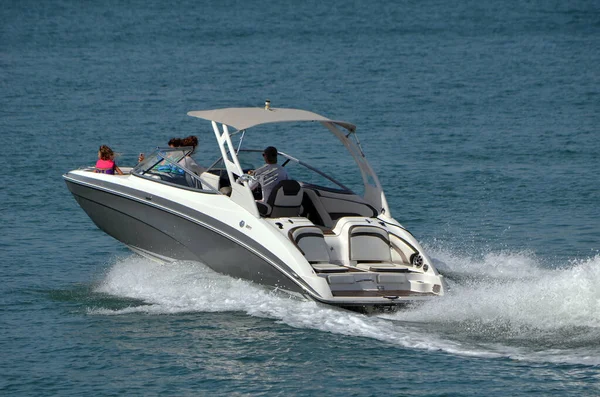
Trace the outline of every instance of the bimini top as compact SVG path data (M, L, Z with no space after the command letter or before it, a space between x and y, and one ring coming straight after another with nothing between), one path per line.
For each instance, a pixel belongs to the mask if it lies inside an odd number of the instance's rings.
M187 115L232 126L238 130L243 130L261 124L280 122L290 122L311 121L328 122L336 124L343 127L351 132L355 132L356 126L350 123L342 121L331 120L318 114L303 110L280 108L225 108L219 109L200 111L189 111Z

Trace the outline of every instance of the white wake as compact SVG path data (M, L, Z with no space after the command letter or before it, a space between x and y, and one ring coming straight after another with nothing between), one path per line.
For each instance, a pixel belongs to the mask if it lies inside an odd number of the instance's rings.
M595 286L600 285L600 256L568 264L562 269L543 269L532 254L491 254L479 260L438 252L437 257L444 261L451 276L449 282L451 288L447 296L420 306L388 315L367 316L295 298L240 280L217 274L200 263L188 262L161 265L135 255L119 261L111 267L96 292L142 300L144 304L117 310L94 308L89 313L97 315L122 315L134 312L153 314L242 311L252 316L271 318L289 326L352 336L371 338L404 347L442 351L454 354L485 357L508 357L523 360L581 363L600 366L600 292Z

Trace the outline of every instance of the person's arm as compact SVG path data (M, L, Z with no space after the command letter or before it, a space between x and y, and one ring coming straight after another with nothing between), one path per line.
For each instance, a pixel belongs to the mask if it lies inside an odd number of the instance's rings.
M261 184L255 179L249 181L249 187L252 191L253 190Z
M118 175L124 175L123 173L117 165L115 164L114 170L115 170Z
M254 177L255 178L250 181L249 182L249 186L251 190L252 190L256 189L260 184L261 186L262 174L265 172L266 166L264 165L259 168L255 170L252 170L248 171L248 174L254 176Z
M184 164L188 169L192 171L197 175L200 175L207 170L203 167L199 165L198 164L194 159L188 156L184 159L186 159L186 164Z

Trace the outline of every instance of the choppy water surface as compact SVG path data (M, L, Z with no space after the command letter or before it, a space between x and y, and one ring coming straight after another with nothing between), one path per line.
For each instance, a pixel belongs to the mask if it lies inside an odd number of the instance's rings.
M344 2L176 4L139 2L89 5L64 0L43 3L9 2L0 8L0 129L7 155L0 192L0 273L0 392L7 395L115 394L236 395L596 395L600 393L600 141L598 137L600 121L600 8L596 2L417 2L348 4ZM198 135L202 143L198 158L208 163L215 158L211 126L185 115L187 111L229 106L260 106L266 97L276 106L301 108L355 123L365 151L385 187L394 216L407 226L439 262L451 288L444 298L397 313L365 316L294 298L215 273L200 263L180 262L166 267L136 256L96 228L70 196L60 176L69 169L93 163L99 144L109 144L119 153L122 166L173 136ZM317 135L291 126L255 143L259 149L268 143L334 171L349 165Z

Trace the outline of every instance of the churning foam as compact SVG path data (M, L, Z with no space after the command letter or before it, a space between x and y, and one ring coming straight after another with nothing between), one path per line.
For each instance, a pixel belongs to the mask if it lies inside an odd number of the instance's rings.
M450 341L438 341L434 344L430 338L423 335L411 325L404 327L382 318L370 317L316 303L312 301L294 298L286 294L268 290L250 282L221 275L196 262L180 262L169 264L159 264L137 256L132 256L115 264L109 271L102 283L97 287L96 292L143 300L145 304L117 310L95 308L90 310L90 314L111 315L118 315L136 312L142 312L150 314L165 314L195 312L243 311L252 316L277 319L282 323L293 327L313 329L352 336L368 337L401 345L406 347L453 351L457 349L456 344Z
M532 253L499 253L489 254L480 259L465 258L438 253L446 264L449 280L450 289L443 299L426 303L413 310L397 312L390 318L397 320L428 324L447 337L467 343L476 341L490 352L496 352L516 359L520 359L600 365L600 288L600 255L586 259L570 261L564 267L551 269L543 266Z
M154 314L197 312L242 311L253 316L276 319L292 327L312 329L351 336L367 337L409 348L439 350L454 354L485 357L511 357L516 359L565 362L600 365L600 292L595 286L600 285L600 256L572 263L564 269L543 269L532 254L491 254L479 260L438 252L437 256L445 262L449 273L450 292L438 300L389 315L370 317L295 298L263 288L252 283L218 274L198 262L182 262L161 265L134 255L113 265L96 291L118 296L142 300L145 304L118 310L98 308L90 310L91 314L117 315L135 312Z
M487 254L480 260L448 256L443 259L448 265L450 290L443 299L426 303L417 310L399 313L399 317L409 321L452 322L469 320L483 322L506 322L514 332L523 329L554 330L566 327L586 327L600 329L600 281L600 255L588 259L570 262L567 267L556 269L544 268L532 254L526 253Z

